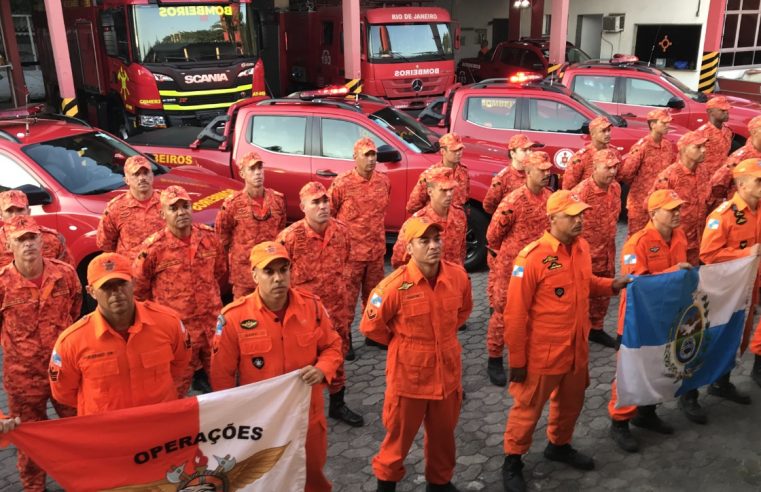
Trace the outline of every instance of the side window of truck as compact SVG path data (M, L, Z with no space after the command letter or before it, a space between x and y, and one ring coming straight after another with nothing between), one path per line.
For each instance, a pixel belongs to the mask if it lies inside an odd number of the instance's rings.
M572 90L586 99L591 101L608 102L613 102L615 83L616 78L608 76L578 75L574 77L572 84Z
M647 80L632 78L626 78L625 82L626 104L648 106L666 107L670 98L673 97L671 93L659 85Z
M0 166L3 170L2 178L0 178L0 192L21 186L26 184L40 186L39 182L20 165L13 159L3 154L0 154Z
M249 142L260 147L273 152L301 155L305 154L306 117L267 115L253 116L250 126L248 138Z
M387 144L373 133L363 127L352 122L342 120L326 118L322 118L321 123L322 130L321 133L321 156L331 158L352 160L354 143L361 138L366 137L371 138L377 147Z
M499 129L514 129L516 116L517 104L517 99L508 97L471 97L467 99L464 116L466 120L472 123L483 127Z
M537 131L567 133L581 133L581 128L586 119L583 115L567 105L553 100L539 99L529 99L529 129L533 131Z

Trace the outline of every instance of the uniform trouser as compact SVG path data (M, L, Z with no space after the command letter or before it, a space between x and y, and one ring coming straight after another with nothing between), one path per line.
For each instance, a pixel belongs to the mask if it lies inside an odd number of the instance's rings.
M178 394L180 398L184 397L187 393L190 387L195 371L202 368L207 374L210 374L210 357L211 355L210 344L216 324L216 314L206 316L198 316L183 320L184 325L190 334L192 349L191 359L184 374L180 376L178 383Z
M50 398L50 394L30 395L19 392L7 391L7 398L10 415L20 417L22 422L30 422L47 420L47 402L49 398L60 418L76 416L76 409L62 404ZM20 448L17 452L17 467L24 491L31 492L40 492L45 490L46 473L35 464Z
M496 270L496 257L491 254L489 249L487 251L487 264L489 272L488 271L486 292L490 307L494 307L493 293L494 285L496 282L496 278L498 274Z
M366 306L370 292L384 279L384 257L382 256L374 260L365 261L349 260L347 267L348 273L348 283L347 287L349 303L348 322L349 330L353 324L357 297L361 294L362 309Z
M458 389L441 400L418 399L398 396L386 391L383 413L383 422L387 432L379 451L372 461L373 472L379 480L398 482L405 476L405 468L403 462L422 422L425 430L424 437L425 479L433 484L445 484L452 480L456 457L455 440L455 429L460 413L462 398L462 390Z
M608 410L611 420L618 421L628 421L637 415L637 408L639 407L633 405L616 408L617 400L617 389L616 380L614 379L611 384L611 397L608 406Z
M628 232L627 238L628 237L641 230L646 226L650 219L648 212L642 208L642 205L636 208L627 208Z
M610 302L610 296L601 296L599 297L590 297L589 304L589 313L591 325L591 329L596 330L602 330L603 328L604 320L607 313ZM611 278L615 275L615 271L596 271L592 273L596 276Z
M583 406L585 391L589 381L587 368L586 366L576 371L557 375L544 375L528 372L526 379L523 383L510 382L509 391L515 402L509 412L504 435L504 454L526 454L530 448L534 431L548 398L550 403L547 431L548 440L558 446L570 443L577 419Z
M487 347L488 357L493 358L502 357L504 352L504 332L505 328L504 324L503 313L506 306L506 297L510 279L508 277L504 279L496 279L492 289L492 302L493 310L487 325ZM490 278L494 272L497 276L500 270L496 269L490 272Z

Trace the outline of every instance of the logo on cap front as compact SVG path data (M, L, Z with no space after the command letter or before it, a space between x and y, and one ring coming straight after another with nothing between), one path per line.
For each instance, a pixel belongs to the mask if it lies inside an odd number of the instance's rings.
M113 271L115 267L115 263L113 261L109 260L107 260L107 261L103 263L103 267L106 272L111 272Z

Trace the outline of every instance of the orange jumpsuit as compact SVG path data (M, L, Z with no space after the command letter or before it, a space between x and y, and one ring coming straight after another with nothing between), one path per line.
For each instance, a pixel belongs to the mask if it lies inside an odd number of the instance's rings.
M144 243L133 265L135 297L140 300L151 300L177 311L189 333L192 341L192 355L191 362L180 382L178 393L184 396L189 389L194 371L202 366L208 375L210 356L210 344L217 316L222 307L219 285L227 273L226 257L214 230L205 225L194 224L191 235L188 241L179 238L166 228L150 236Z
M637 275L654 274L676 270L676 265L687 261L687 240L684 232L681 227L673 229L670 242L666 242L650 221L644 228L630 236L623 247L621 255L621 275ZM616 381L614 380L611 387L611 397L608 407L609 414L612 420L621 421L628 421L637 415L637 406L628 406L616 408L617 399L616 386ZM624 288L620 293L618 324L617 332L619 336L623 335L626 306L626 292Z
M504 438L504 454L525 454L530 447L534 430L548 399L550 403L547 431L549 441L558 446L570 443L576 422L584 402L584 393L589 381L588 372L589 296L612 295L612 280L593 276L589 246L584 238L578 238L569 246L565 246L546 231L541 238L525 247L516 258L504 313L505 339L509 353L510 367L527 369L526 380L520 383L510 382L509 391L515 401L508 416Z
M681 207L681 225L688 240L687 261L694 266L698 266L699 258L699 248L707 213L707 205L710 198L710 176L706 175L704 168L699 164L691 171L678 160L666 168L657 177L650 192L660 189L671 189L679 196L684 198L685 202Z
M0 269L0 319L2 332L0 338L3 351L3 382L11 415L20 417L22 421L36 421L47 420L47 403L51 396L47 373L47 363L58 335L79 316L82 302L82 289L76 272L69 264L56 260L43 259L43 271L39 287L21 275L12 263ZM24 490L41 491L45 490L45 473L23 452L19 450L17 466ZM52 403L59 417L75 416L75 409L53 399Z
M730 198L734 194L735 189L732 171L738 163L746 159L761 158L761 151L757 150L749 140L745 145L734 152L725 160L724 165L720 166L713 175L710 180L711 188L711 197L712 203L718 206L720 203Z
M508 165L493 177L489 188L483 201L483 210L489 214L493 214L504 197L514 190L526 183L526 176L525 171L515 169L512 165Z
M160 214L161 207L159 197L159 192L155 191L150 198L144 201L139 201L128 191L123 194L111 200L107 205L99 222L96 239L96 244L102 251L119 253L131 260L135 259L140 250L141 244L147 237L163 228L165 223Z
M591 177L584 180L578 185L573 190L581 200L591 206L590 213L585 214L582 237L588 242L592 259L592 268L593 274L599 277L607 277L611 278L615 276L616 248L615 241L616 237L618 217L621 209L621 187L616 181L611 182L607 190L601 189ZM592 329L602 329L604 320L610 301L610 296L603 296L590 298L590 318Z
M503 313L514 259L523 248L532 241L540 237L549 224L546 213L546 204L551 192L545 188L537 196L524 185L508 194L502 201L494 214L487 230L487 241L490 248L498 252L493 268L489 273L489 280L494 282L491 294L493 310L487 326L487 349L490 358L502 357L504 348L504 332Z
M757 210L753 211L737 192L730 198L708 215L700 249L700 260L706 264L718 263L732 260L749 255L747 249L757 243L761 243L761 213ZM761 329L757 328L751 341L749 337L756 305L759 297L759 285L761 285L761 271L759 271L753 291L752 308L746 322L741 348L743 352L750 342L751 352L761 356Z
M628 235L630 236L644 227L650 219L646 206L649 191L659 173L676 160L676 152L673 143L664 137L657 145L654 141L652 135L647 135L634 144L620 166L617 179L629 185L629 192L627 198Z
M229 274L234 297L238 298L253 292L256 286L252 276L249 255L253 246L261 242L274 240L278 233L286 224L286 215L285 200L283 194L265 187L263 199L252 199L245 190L237 191L226 199L216 217L215 228L223 247L228 253Z
M455 429L459 416L462 398L462 375L461 348L457 335L458 329L469 317L473 307L469 277L460 265L441 260L438 275L432 285L423 275L413 260L396 270L383 280L374 291L362 317L360 329L366 337L388 346L386 369L386 389L383 413L383 424L387 431L378 454L371 460L374 473L379 480L399 482L405 475L404 460L421 424L425 425L424 450L426 460L425 477L430 484L445 484L451 480L455 465Z
M567 190L571 190L583 180L591 176L593 168L593 159L598 150L590 143L575 153L570 159L562 177L562 189ZM608 146L608 150L616 150L614 147Z
M340 338L333 328L329 317L317 296L299 289L290 289L288 302L281 319L263 304L257 292L238 299L224 308L218 319L213 345L210 381L215 391L261 381L312 365L321 370L327 381L331 380L343 359ZM327 456L327 427L324 410L323 383L313 385L311 399L306 444L307 477L305 491L329 491L332 487L322 472ZM244 326L245 320L254 320L258 323L253 328Z
M97 309L79 320L63 332L59 337L49 363L49 376L53 397L62 402L77 408L77 415L83 416L178 399L177 380L185 374L191 356L190 337L175 311L150 301L135 302L136 314L134 324L128 328L128 341L112 328Z
M361 294L362 308L366 305L369 293L384 277L384 258L386 250L385 229L385 215L390 199L390 180L384 173L373 172L369 180L359 175L356 170L352 169L336 177L328 190L331 202L331 211L338 220L346 224L351 242L351 247L347 269L348 328L353 324L357 296Z
M466 252L465 240L467 229L467 216L461 207L450 206L446 217L442 217L435 212L430 203L422 209L414 213L414 217L427 217L430 221L441 225L442 252L441 259L463 265ZM406 250L407 242L404 238L406 234L401 230L393 247L391 262L392 268L397 268L407 263L411 259Z
M429 201L429 197L427 191L427 180L428 172L433 169L439 167L443 167L443 161L433 165L421 173L418 180L410 194L406 207L408 213L413 214L424 207ZM453 169L453 177L458 182L458 186L454 189L454 195L452 201L452 205L462 208L467 203L470 192L470 180L467 167L460 163Z
M323 235L318 234L307 224L306 219L299 220L282 231L277 238L285 247L291 260L291 287L299 287L319 296L329 315L335 330L342 339L342 350L344 357L349 349L349 304L347 295L346 266L350 257L351 246L347 228L341 221L331 218ZM346 379L342 360L329 386L329 394L335 394L344 388Z
M57 231L46 227L40 226L42 239L42 254L44 258L60 260L76 268L74 261L65 243L64 237ZM8 240L6 233L5 227L0 227L0 268L13 262L13 253L7 248Z
M726 124L719 129L710 122L706 122L695 131L707 138L705 145L705 159L700 165L704 167L705 171L709 178L724 164L730 151L733 138L733 133Z

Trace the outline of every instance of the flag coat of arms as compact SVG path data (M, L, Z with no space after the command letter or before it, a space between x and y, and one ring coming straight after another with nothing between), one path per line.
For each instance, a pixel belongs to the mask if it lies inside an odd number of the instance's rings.
M758 269L758 258L754 256L700 267L655 275L637 276L627 287L623 337L617 360L617 407L654 404L673 399L692 389L710 384L733 368L742 337L744 325L751 303L752 290Z
M184 491L303 491L306 479L305 448L311 388L303 382L296 371L272 379L231 389L179 400L94 415L23 424L7 435L10 441L25 452L66 490L81 492L92 491L151 491L155 492Z

